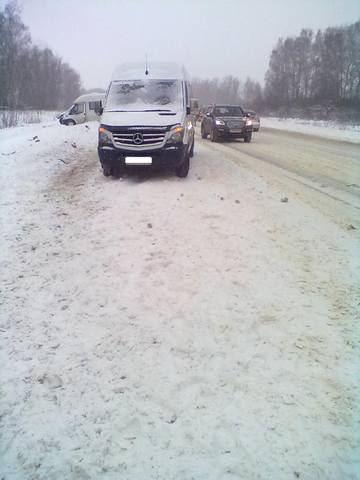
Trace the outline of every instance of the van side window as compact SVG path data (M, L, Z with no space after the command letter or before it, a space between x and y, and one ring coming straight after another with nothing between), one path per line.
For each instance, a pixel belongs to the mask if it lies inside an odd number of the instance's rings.
M84 108L85 104L84 103L80 103L78 104L74 104L74 105L71 110L70 113L72 115L84 113Z
M89 103L89 110L98 111L101 105L101 102L99 101L92 101L90 102Z

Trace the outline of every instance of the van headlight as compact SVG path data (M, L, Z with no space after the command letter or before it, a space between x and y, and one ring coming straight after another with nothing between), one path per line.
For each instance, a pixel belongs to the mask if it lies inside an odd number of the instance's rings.
M184 128L181 124L177 124L170 129L170 133L168 138L167 143L177 143L182 142L184 134Z
M103 127L99 127L99 144L112 144L111 132L107 130Z

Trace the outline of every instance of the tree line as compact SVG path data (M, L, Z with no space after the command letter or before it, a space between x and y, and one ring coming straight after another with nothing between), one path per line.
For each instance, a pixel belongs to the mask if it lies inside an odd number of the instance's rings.
M260 83L252 81L249 77L244 83L236 77L230 75L220 79L216 78L210 79L198 79L196 78L192 80L192 86L193 96L198 99L201 105L207 105L212 103L235 104L241 103L253 108L258 109L262 107L264 102L262 89Z
M80 93L81 83L79 74L59 57L48 48L40 48L32 43L31 37L27 27L22 22L16 2L9 2L0 13L0 107L23 109L27 108L48 109L61 109L69 106Z
M200 80L196 78L193 82L193 88L194 96L199 98L201 104L218 103L240 103L246 106L259 110L269 107L294 106L305 106L319 103L324 105L347 106L360 106L360 21L353 24L346 26L328 28L324 31L319 30L315 35L311 29L303 29L298 37L280 38L271 53L264 87L249 78L243 83L236 77L228 76L222 79Z
M336 105L349 105L360 104L360 20L352 25L328 28L324 31L318 31L316 35L309 29L302 30L300 35L294 38L280 39L270 56L269 67L265 77L265 98L270 105L307 104L318 102L330 102Z

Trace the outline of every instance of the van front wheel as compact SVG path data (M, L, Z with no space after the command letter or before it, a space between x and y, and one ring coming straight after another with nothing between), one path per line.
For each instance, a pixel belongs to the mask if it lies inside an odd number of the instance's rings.
M210 138L211 142L218 142L218 135L215 129L213 127L210 133Z
M112 175L112 169L108 166L105 165L102 167L103 171L103 175L106 177L108 177Z
M190 149L189 155L191 156L189 157L193 157L194 155L194 141L193 139L192 145Z
M176 172L177 176L181 178L185 178L188 176L189 168L190 164L189 155L187 155L184 160L182 164L178 167L177 166Z

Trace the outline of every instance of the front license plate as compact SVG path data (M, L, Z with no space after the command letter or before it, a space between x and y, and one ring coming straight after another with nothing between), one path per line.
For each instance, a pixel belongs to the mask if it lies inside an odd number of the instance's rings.
M152 163L152 157L125 157L125 163L128 165L151 165Z
M234 128L236 129L230 129L230 133L241 133L242 131L242 129L238 129Z

